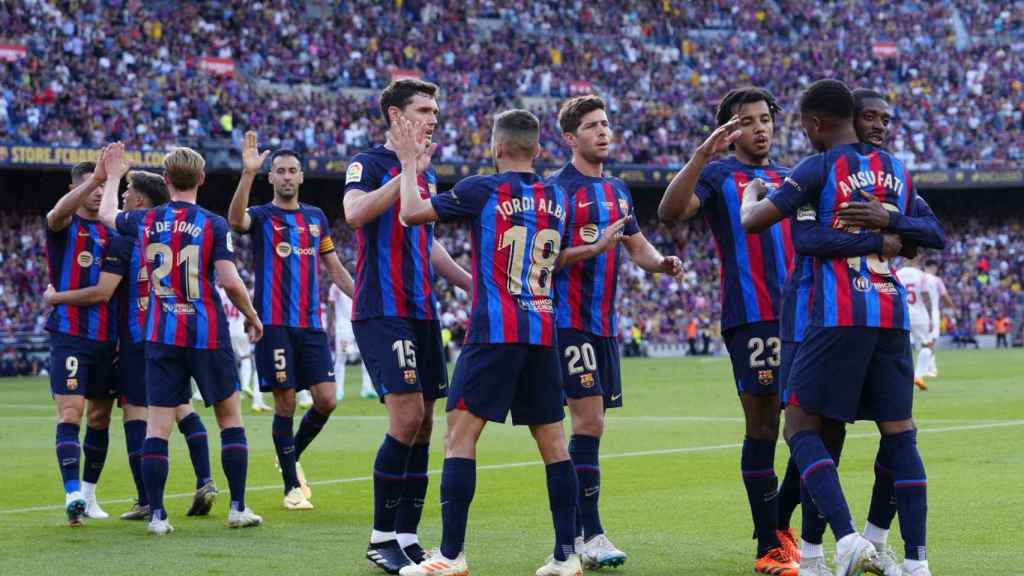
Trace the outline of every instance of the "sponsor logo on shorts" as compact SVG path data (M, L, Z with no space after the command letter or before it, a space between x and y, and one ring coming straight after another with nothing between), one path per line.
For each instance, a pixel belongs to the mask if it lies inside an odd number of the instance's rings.
M417 375L415 370L404 370L403 375L404 380L406 384L412 384L416 383L417 379Z
M275 376L278 383L284 383L287 379L287 372L285 371L276 371L276 372Z
M78 254L77 258L77 262L82 268L87 268L93 265L94 259L93 255L89 252L82 251Z
M761 385L768 386L774 382L775 378L773 370L769 369L762 369L758 371L758 381Z
M614 402L618 400L622 397L622 393L620 392L621 393L611 395L610 398L610 402Z
M591 388L595 385L595 381L593 373L585 373L580 376L580 383L582 387L587 389Z
M584 493L585 497L592 497L599 493L601 487L597 486L592 486L594 487L589 487L585 488Z
M68 378L66 381L66 388L72 391L77 390L78 386L78 382L77 378Z

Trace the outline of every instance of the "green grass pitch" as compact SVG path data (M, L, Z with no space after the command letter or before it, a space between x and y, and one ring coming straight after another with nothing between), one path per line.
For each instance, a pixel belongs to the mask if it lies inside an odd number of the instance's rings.
M116 519L129 505L133 489L127 468L120 417L115 415L109 455L99 488L100 501L113 518L70 530L64 523L62 494L54 454L54 411L44 379L0 380L0 574L318 574L373 575L362 558L370 529L371 503L370 468L386 425L380 404L358 398L359 374L350 368L348 397L302 459L313 488L314 512L285 512L267 415L245 414L250 446L248 503L266 519L264 527L231 531L224 526L228 496L223 493L210 518L192 519L184 515L194 483L185 443L177 431L172 438L168 509L177 532L165 538L148 537L144 525ZM743 429L727 359L624 360L625 408L609 414L602 446L602 518L609 535L631 558L618 573L649 576L676 574L729 575L751 573L754 547L751 522L738 468ZM1009 574L1019 572L1020 547L1013 543L1024 507L1024 376L1024 351L943 351L938 355L941 377L915 399L920 444L929 478L929 556L935 574ZM478 484L466 542L469 564L474 575L531 575L552 550L552 536L543 469L527 430L490 424L480 444ZM850 428L840 475L858 527L863 525L869 499L877 431L864 422ZM430 491L420 537L425 546L437 546L440 536L438 493L444 426L442 418L434 430ZM219 441L211 412L204 410L217 486L228 488L219 466ZM781 473L788 450L780 443L776 468ZM896 524L889 542L903 552Z

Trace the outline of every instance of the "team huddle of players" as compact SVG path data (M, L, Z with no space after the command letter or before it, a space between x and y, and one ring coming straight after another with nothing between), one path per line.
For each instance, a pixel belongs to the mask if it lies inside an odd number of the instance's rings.
M373 385L388 413L388 429L373 464L373 525L365 557L389 575L469 575L464 542L476 481L476 444L488 420L529 426L544 463L555 539L552 553L536 575L580 575L583 569L622 565L628 557L605 536L598 508L600 481L599 449L606 409L622 406L615 308L617 277L624 253L648 273L680 274L680 259L660 254L639 231L628 186L603 174L613 137L604 101L595 96L574 97L562 105L557 121L573 159L546 180L534 172L541 123L526 109L497 114L490 138L496 174L469 177L439 194L431 161L438 116L437 85L407 78L393 82L379 95L388 140L354 157L345 175L344 213L359 242L355 280L340 264L324 212L297 199L303 176L300 156L290 150L260 151L255 132L245 134L241 176L226 219L195 205L205 163L192 149L176 148L165 157L163 176L128 169L121 143L106 146L97 163L75 167L71 191L47 214L50 272L51 388L59 409L56 446L70 524L104 516L94 493L105 460L112 400L119 395L138 502L122 518L147 520L150 534L173 532L162 497L168 472L167 443L174 421L187 439L198 484L189 515L208 515L218 493L211 479L206 429L189 404L193 380L221 429L221 461L230 487L230 527L256 526L263 520L244 504L248 449L240 413L239 376L222 298L230 299L252 340L260 390L273 393L273 437L287 510L313 509L299 459L336 407L335 370L320 314L319 279L321 263L330 275L335 302L351 296L351 328ZM945 243L941 228L899 161L883 149L891 112L883 96L824 79L809 86L799 102L803 130L816 152L789 171L769 159L777 104L769 92L753 87L733 90L718 103L717 127L666 189L658 215L667 222L703 215L714 234L722 266L722 326L746 423L741 465L757 539L754 572L779 575L832 575L821 546L826 524L836 537L835 574L929 575L925 552L926 480L915 440L908 292L888 259ZM881 431L871 509L863 536L855 531L836 470L847 421L874 420ZM429 444L436 400L444 398L447 417L441 492L443 535L438 549L425 550L416 537L428 484ZM467 335L450 383L432 286L437 274L474 296ZM467 221L472 239L472 270L461 269L434 236L434 221ZM236 271L229 228L253 237L255 295L251 298ZM781 487L773 467L782 407L791 455ZM250 188L269 156L272 202L249 207ZM902 565L885 542L897 511L906 548ZM296 392L307 390L313 402L294 431ZM800 539L789 527L796 505L803 505ZM572 437L566 441L562 424L566 404L572 417ZM122 212L116 207L120 181L128 175ZM88 418L85 439L78 442L83 413Z

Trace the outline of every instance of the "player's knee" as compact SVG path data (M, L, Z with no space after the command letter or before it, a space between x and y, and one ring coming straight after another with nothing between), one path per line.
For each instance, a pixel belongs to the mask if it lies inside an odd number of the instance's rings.
M59 409L58 417L59 423L68 424L80 425L83 415L81 409L73 406L64 406Z
M290 417L294 415L295 409L295 395L294 390L284 390L280 391L275 390L274 395L275 414L279 416Z
M326 416L334 412L337 406L337 399L333 396L326 396L319 398L314 397L314 405L316 410L321 414Z
M90 406L87 415L87 423L90 428L99 429L106 429L110 426L111 412L110 407L102 406Z
M877 423L880 433L883 435L888 435L899 434L916 428L912 419L907 419L907 420L883 422Z
M575 434L595 437L599 438L603 435L604 425L604 413L597 413L599 414L574 417L573 422L573 433Z

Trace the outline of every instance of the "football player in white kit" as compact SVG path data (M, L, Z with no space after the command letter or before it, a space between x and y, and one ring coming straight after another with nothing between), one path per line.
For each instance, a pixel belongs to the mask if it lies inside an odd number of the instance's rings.
M939 295L937 284L928 278L927 274L911 262L897 271L897 276L906 289L911 328L911 341L918 353L915 369L915 385L922 390L927 390L924 378L934 358L933 348L939 337L939 314L938 305Z
M228 322L232 347L239 366L239 377L242 391L253 398L252 409L257 412L270 411L271 407L265 403L255 377L255 369L252 344L249 339L244 326L245 318L227 297L222 287L217 286Z
M956 318L956 307L950 296L942 279L938 274L939 270L939 266L937 261L933 259L928 259L925 263L925 275L926 279L931 285L931 290L938 295L937 299L940 303L937 309L946 309L954 321ZM933 378L938 376L936 359L937 353L937 347L933 347L929 362L923 376ZM936 325L941 326L941 315L932 318Z
M344 396L344 387L347 357L350 347L356 345L351 321L352 299L332 283L327 300L331 303L331 311L333 318L335 349L335 360L334 369L336 381L336 400L341 401ZM366 398L378 398L364 362L360 361L362 376L362 384L361 397Z

